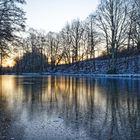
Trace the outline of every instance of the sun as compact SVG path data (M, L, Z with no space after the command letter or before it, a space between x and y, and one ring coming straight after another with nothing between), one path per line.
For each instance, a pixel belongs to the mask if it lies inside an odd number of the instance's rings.
M15 65L15 61L11 59L7 59L3 62L2 66L3 64L3 67L13 67Z

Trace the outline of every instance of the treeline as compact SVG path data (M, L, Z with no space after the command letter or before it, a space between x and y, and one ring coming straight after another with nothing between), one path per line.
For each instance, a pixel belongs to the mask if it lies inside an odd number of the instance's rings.
M120 54L124 55L128 54L129 55L139 54L140 50L140 0L100 0L100 4L98 6L96 11L88 16L83 22L78 19L74 20L70 23L67 23L63 29L58 33L50 32L46 34L45 32L36 30L31 28L25 33L27 37L22 37L19 42L15 42L13 38L11 42L14 42L11 52L16 54L16 58L15 60L17 63L15 68L17 71L24 70L31 72L38 71L46 71L48 67L50 70L59 64L70 64L88 59L95 58L98 54L109 56L112 62L110 68L110 70L115 72L116 59L122 55ZM7 49L11 48L11 46L3 48L2 56L7 55Z

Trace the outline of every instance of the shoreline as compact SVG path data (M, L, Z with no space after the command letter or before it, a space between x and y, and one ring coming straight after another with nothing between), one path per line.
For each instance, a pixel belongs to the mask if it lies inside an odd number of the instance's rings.
M69 76L84 77L99 78L140 78L140 74L101 74L85 73L78 73L70 72L72 73L64 72L45 72L41 73L24 73L18 74L14 73L6 74L3 75L8 75L23 76L30 76L28 77L33 76Z

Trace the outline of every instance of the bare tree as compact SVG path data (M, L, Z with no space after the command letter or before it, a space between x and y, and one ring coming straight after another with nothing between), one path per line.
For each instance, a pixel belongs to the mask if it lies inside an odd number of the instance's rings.
M72 51L71 49L72 53L72 63L77 62L79 60L80 52L80 50L79 52L81 45L80 47L80 42L84 31L84 27L83 29L81 22L78 20L74 20L71 25L70 34L71 36L72 42L71 46L72 44Z
M134 0L134 4L135 8L134 6L135 10L134 8L135 14L132 19L133 19L134 23L133 30L133 36L137 49L140 50L140 1L138 0Z
M128 27L127 20L128 12L127 5L127 1L125 0L101 0L101 3L98 8L96 14L97 14L96 19L97 17L97 24L96 24L102 32L103 34L103 36L106 42L106 47L108 54L111 54L112 58L111 69L115 70L115 66L117 55L118 50L123 46L127 38L127 34L126 34Z
M19 50L18 51L17 49L18 53L22 52L19 57L18 56L16 60L17 62L17 73L18 71L20 72L28 70L30 72L36 72L36 71L41 73L46 70L45 69L48 61L45 53L46 43L46 36L44 32L35 30L36 29L30 28L27 33L27 37L25 38L23 38L23 42Z
M63 61L67 64L70 64L71 62L71 48L72 40L70 32L70 26L67 22L67 24L62 30L60 33L61 39L61 44L63 47L63 59L62 57Z
M0 72L1 73L2 66L2 62L3 56L5 56L7 54L7 50L9 50L9 42L13 41L14 39L18 39L17 32L21 31L25 26L25 14L23 10L22 9L19 4L25 4L25 0L1 0L0 3L0 53L1 57Z
M99 44L100 40L100 36L96 29L95 22L96 22L96 18L94 14L90 14L87 19L86 25L85 29L86 27L85 31L86 29L86 33L88 36L88 41L87 39L88 43L87 41L88 44L88 48L89 56L90 60L91 58L95 58L95 47Z
M139 46L138 48L140 40L140 20L139 22L140 16L139 14L140 10L139 12L140 6L139 1L135 0L129 0L129 12L128 21L127 21L129 26L128 31L128 42L127 47L129 52L130 48L133 48L134 50L135 46L136 46L138 50Z
M47 51L48 57L52 68L52 70L54 66L59 64L62 58L62 55L63 49L60 43L60 35L56 33L50 32L47 34Z

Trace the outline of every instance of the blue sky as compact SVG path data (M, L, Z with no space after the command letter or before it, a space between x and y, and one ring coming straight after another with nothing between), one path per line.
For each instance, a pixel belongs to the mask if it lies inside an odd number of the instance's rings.
M98 0L25 0L27 1L27 5L25 7L26 14L27 20L27 25L36 29L43 29L47 32L51 31L58 32L63 28L66 23L66 22L70 22L74 19L80 18L78 19L83 20L88 16L88 15L96 9L98 2Z

